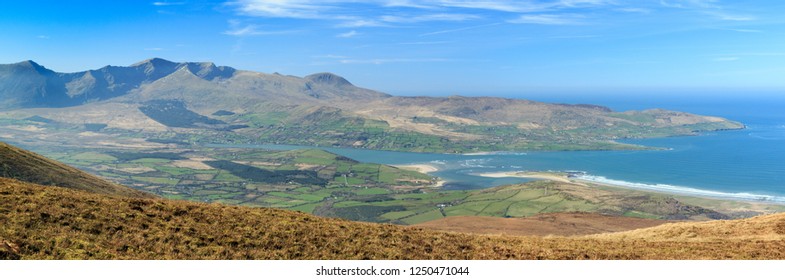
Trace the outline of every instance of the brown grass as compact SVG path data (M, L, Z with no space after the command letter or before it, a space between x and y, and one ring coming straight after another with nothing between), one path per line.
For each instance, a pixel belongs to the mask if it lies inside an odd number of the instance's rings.
M480 216L466 216L448 217L414 225L415 227L440 231L485 234L525 236L569 236L584 235L626 231L635 229L651 227L671 222L669 221L605 215L593 213L548 213L524 218L507 218Z
M116 184L108 182L102 179L77 169L49 159L35 153L28 151L0 142L0 177L13 178L22 181L36 184L84 190L96 193L110 195L133 197L154 198L154 195Z
M362 223L317 217L303 213L274 209L250 208L159 199L146 199L109 196L75 190L40 186L0 177L0 239L19 248L18 252L0 249L2 258L43 259L780 259L785 258L785 213L746 220L721 222L670 224L625 234L582 237L514 237L447 233L390 225ZM669 232L668 238L654 239L661 231ZM680 238L686 234L693 238Z

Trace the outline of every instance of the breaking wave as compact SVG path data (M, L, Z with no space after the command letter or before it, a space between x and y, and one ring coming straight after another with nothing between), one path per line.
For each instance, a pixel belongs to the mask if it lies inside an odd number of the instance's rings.
M621 186L637 189L665 192L680 194L719 198L750 201L785 203L785 197L768 195L755 194L740 192L742 193L734 193L706 190L699 189L688 187L665 184L648 184L631 182L606 178L602 176L586 175L579 175L574 178L582 180L605 184Z

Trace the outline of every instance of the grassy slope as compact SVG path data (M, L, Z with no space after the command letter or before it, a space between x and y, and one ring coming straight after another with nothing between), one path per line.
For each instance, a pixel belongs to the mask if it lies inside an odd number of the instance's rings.
M670 220L705 220L747 217L744 213L770 213L783 210L781 208L757 209L755 205L740 202L731 206L707 203L705 199L693 199L688 204L685 198L665 194L624 189L605 188L580 184L551 181L536 181L523 184L501 186L482 190L464 191L444 191L421 194L410 194L394 195L391 200L380 200L376 202L358 202L351 205L359 211L372 206L401 207L405 209L380 214L378 221L404 224L416 224L432 221L439 225L438 219L471 216L510 218L531 217L539 214L573 212L596 213L605 215ZM437 211L437 205L443 206ZM477 231L465 230L472 233ZM491 224L492 219L487 219Z
M82 171L46 158L37 154L0 142L0 177L14 178L23 181L44 185L51 185L88 191L101 194L135 197L141 197L152 198L152 195L123 186L111 183Z
M476 216L455 216L414 225L414 227L443 231L485 234L499 234L523 236L533 235L542 236L570 236L605 233L624 231L642 228L647 228L671 222L673 221L604 215L589 213L572 212L570 213L555 213L539 214L531 217L519 218L507 218Z
M0 256L4 258L46 259L779 259L785 257L785 214L735 221L674 224L624 234L566 238L487 236L444 233L406 227L352 222L325 218L284 210L249 208L179 201L113 197L67 189L46 187L4 178L0 179L0 239ZM668 232L667 238L650 239L664 230Z

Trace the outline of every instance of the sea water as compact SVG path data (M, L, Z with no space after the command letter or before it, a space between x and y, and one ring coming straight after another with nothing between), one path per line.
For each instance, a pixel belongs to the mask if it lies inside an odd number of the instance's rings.
M745 200L765 200L785 203L785 98L747 98L741 96L737 98L728 97L703 99L665 98L627 100L594 98L561 100L545 98L541 101L556 102L602 104L617 111L659 108L723 117L744 123L748 128L741 130L710 132L695 136L632 140L625 140L621 142L667 148L666 150L638 151L503 152L486 155L425 154L338 148L326 148L326 150L361 161L389 164L430 164L440 169L432 174L448 181L445 189L478 189L532 180L521 178L487 178L476 175L483 173L511 171L584 171L582 179L642 189ZM278 149L303 148L296 146L274 145L260 145L251 147Z

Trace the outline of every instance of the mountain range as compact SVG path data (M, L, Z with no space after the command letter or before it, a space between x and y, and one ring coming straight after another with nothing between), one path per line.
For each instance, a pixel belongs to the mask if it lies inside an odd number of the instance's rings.
M164 139L168 141L250 143L278 143L426 152L469 152L511 150L584 150L641 148L615 142L616 139L686 135L704 131L744 128L742 124L721 118L657 109L638 111L615 112L603 106L579 104L552 104L527 100L490 97L400 97L358 87L338 75L321 73L301 77L245 71L209 63L179 63L153 58L126 67L112 66L76 73L57 73L31 61L0 66L0 119L29 120L22 125L42 126L37 120L45 119L53 129L91 124L95 133L136 134L148 139Z

